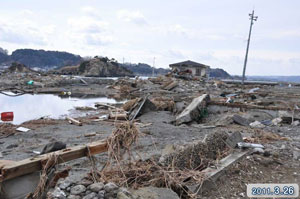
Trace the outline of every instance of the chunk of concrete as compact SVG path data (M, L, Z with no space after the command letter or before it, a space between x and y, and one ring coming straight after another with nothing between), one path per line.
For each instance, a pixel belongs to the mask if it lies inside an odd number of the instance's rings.
M233 118L234 123L244 126L249 126L250 122L245 118L242 117L238 115L234 115Z
M243 140L242 136L240 132L235 132L228 135L230 136L226 139L226 143L232 148L234 148L238 145L236 144L243 141Z
M46 145L45 146L42 151L41 154L44 154L56 151L63 149L67 148L66 147L66 144L62 142L58 141L50 143L49 143Z
M133 192L133 196L138 198L139 197L145 199L179 199L178 195L173 191L171 189L165 188L161 188L151 187L152 186L148 187L141 188Z
M179 125L184 123L188 123L192 121L198 121L203 117L203 113L205 110L207 102L211 99L210 98L208 94L204 94L204 95L198 97L194 99L193 100L183 111L183 112L176 117L176 124Z

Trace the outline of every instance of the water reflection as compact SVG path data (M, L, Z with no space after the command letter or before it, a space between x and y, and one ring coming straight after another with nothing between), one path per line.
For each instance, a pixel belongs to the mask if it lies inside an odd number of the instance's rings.
M34 95L26 94L21 96L15 97L11 97L3 95L0 95L0 112L14 112L14 119L13 124L20 124L26 121L40 118L41 117L48 116L51 118L57 119L61 118L66 115L70 114L71 110L78 106L94 106L94 102L111 103L116 103L116 100L107 98L105 97L84 99L74 98L68 97L70 98L61 98L57 96L51 95Z

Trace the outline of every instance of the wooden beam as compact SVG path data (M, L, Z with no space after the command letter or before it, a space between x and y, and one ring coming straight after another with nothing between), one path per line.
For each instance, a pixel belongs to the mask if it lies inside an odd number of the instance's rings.
M210 101L209 100L208 105L227 106L225 107L239 108L252 109L256 109L273 110L278 111L280 110L291 111L290 109L285 107L269 106L264 106L254 105L239 103L230 103L214 101ZM294 111L297 112L297 110Z
M98 154L107 151L107 141L105 140L101 140L99 141L93 142L86 145L82 145L64 149L59 151L54 152L42 155L32 158L25 159L14 163L15 164L5 166L1 168L0 169L0 182L20 176L42 170L42 166L48 159L51 154L53 154L57 155L58 159L58 163L62 163L83 157L85 156Z
M79 126L82 126L82 123L79 121L75 119L70 117L66 117L66 119L70 122Z

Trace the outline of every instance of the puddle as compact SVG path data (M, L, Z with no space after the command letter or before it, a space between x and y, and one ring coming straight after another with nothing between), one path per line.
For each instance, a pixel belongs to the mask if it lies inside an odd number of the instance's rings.
M114 99L104 97L83 99L75 98L61 98L57 96L47 94L39 95L34 95L27 94L16 97L11 97L3 95L0 95L0 112L14 112L14 119L12 123L17 125L29 120L37 119L41 117L47 116L54 119L59 119L63 118L67 115L74 113L74 107L87 106L94 107L95 102L110 103L116 103L118 102Z

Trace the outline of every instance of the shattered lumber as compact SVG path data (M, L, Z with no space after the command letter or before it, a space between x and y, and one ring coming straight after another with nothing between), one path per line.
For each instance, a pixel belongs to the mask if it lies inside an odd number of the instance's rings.
M0 169L0 182L1 182L21 176L27 174L32 173L36 171L40 171L42 169L42 165L46 163L47 162L49 157L53 154L57 156L58 162L58 163L62 163L76 159L86 156L98 154L107 151L107 141L105 140L101 140L99 141L93 142L86 145L77 146L50 153L32 158L25 159L14 163L15 164L5 166L1 168Z
M79 126L82 126L82 123L80 121L76 120L75 119L70 117L66 117L66 119L70 122Z
M278 111L280 110L291 111L291 109L286 107L269 106L264 106L254 105L239 103L230 103L214 101L210 101L209 100L208 105L227 106L225 107L237 108L254 109L258 109L271 110Z

